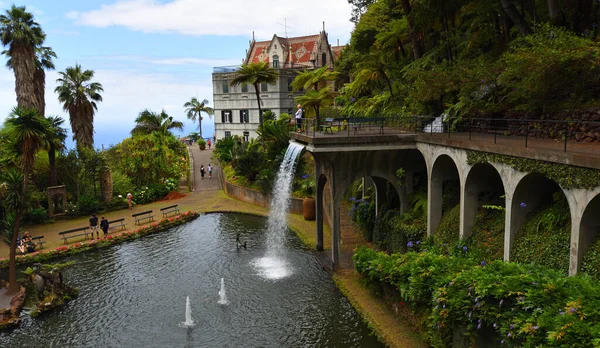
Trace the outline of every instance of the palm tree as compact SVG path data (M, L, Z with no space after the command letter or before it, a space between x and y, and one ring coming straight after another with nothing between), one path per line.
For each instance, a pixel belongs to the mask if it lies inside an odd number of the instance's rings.
M183 130L183 123L179 121L173 120L173 117L168 115L163 109L160 114L158 114L145 108L138 116L135 120L136 125L131 132L132 135L138 135L149 134L156 132L163 134L169 134L170 129L176 129Z
M71 128L73 132L73 139L77 142L77 146L93 147L93 127L94 115L97 108L97 102L102 101L102 97L99 92L104 92L101 83L91 81L94 76L94 70L83 70L78 63L74 67L67 67L64 72L59 72L61 78L56 80L60 85L56 87L55 92L58 93L58 99L63 105L63 109L69 112Z
M52 59L57 57L55 52L49 47L36 47L36 70L34 75L35 91L36 96L38 100L38 110L40 116L45 116L45 81L46 75L45 70L54 70L55 66Z
M36 110L15 107L5 122L6 131L16 153L20 156L23 174L21 190L17 190L14 194L19 196L16 205L16 212L9 256L9 288L8 293L16 293L20 287L16 281L16 264L15 260L16 254L17 238L20 226L20 221L23 215L29 175L32 171L35 154L41 149L45 147L45 136L48 132L48 122L45 118L38 116Z
M317 120L319 117L320 107L328 105L333 101L333 95L330 90L328 86L319 90L308 90L304 95L296 97L295 100L297 103L301 104L306 107L311 107L315 110L316 118Z
M42 44L45 38L45 34L38 23L34 21L32 14L26 11L25 6L19 7L12 5L5 15L0 15L0 40L3 46L8 47L8 49L2 52L11 59L10 66L14 71L15 79L15 90L17 97L17 102L20 107L39 110L39 102L36 96L35 78L36 66L36 48Z
M67 131L62 126L64 119L57 116L50 116L46 118L49 124L49 128L46 137L48 156L50 173L49 178L49 182L50 186L55 186L58 184L56 168L56 151L62 152L65 148L65 140L67 136Z
M250 84L254 87L258 105L259 115L259 128L262 128L263 119L262 110L262 102L260 96L260 85L263 83L271 84L276 82L278 78L278 71L270 66L267 62L255 63L243 64L236 72L236 76L230 83L231 86L245 85ZM264 142L263 140L262 145L264 152Z
M185 103L184 106L186 108L187 118L195 122L198 118L199 128L199 137L202 138L202 125L201 123L203 118L202 116L202 112L206 113L210 118L214 113L214 109L207 106L208 100L204 99L200 103L197 98L193 97L190 101Z
M321 88L326 86L327 81L332 81L336 79L339 73L332 71L326 66L313 70L305 70L297 75L291 85L294 91L298 91L302 88L306 90L315 89L313 90L318 90Z

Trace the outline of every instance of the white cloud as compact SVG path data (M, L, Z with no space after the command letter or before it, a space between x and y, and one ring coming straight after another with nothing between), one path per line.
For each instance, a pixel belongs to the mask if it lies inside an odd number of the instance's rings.
M349 21L351 8L346 0L320 0L286 1L257 0L250 2L243 0L211 1L207 0L174 0L166 3L156 0L121 0L109 5L103 5L98 9L86 12L70 12L66 14L67 18L74 20L77 24L98 27L121 26L137 31L149 33L178 33L188 35L239 35L250 36L253 30L257 39L270 39L274 33L283 36L285 31L283 24L286 17L289 36L300 36L318 33L322 27L322 22L325 21L330 40L334 42L338 37L342 43L348 40L353 25Z
M142 109L149 109L155 111L165 110L176 119L185 123L185 134L193 131L197 128L197 124L193 125L185 116L183 104L194 96L208 99L212 101L212 85L204 83L181 83L174 75L149 73L141 73L137 71L119 70L96 70L94 79L102 84L104 89L103 102L99 103L94 122L96 145L115 143L126 137L134 125L134 120ZM16 104L16 98L14 90L14 77L11 72L5 74L5 69L0 76L0 123L2 123ZM68 115L62 110L62 106L58 101L54 90L56 86L57 72L53 71L47 73L46 88L46 115L59 115L66 120L66 128L70 128ZM203 123L203 129L212 129L209 125L213 120L205 119Z

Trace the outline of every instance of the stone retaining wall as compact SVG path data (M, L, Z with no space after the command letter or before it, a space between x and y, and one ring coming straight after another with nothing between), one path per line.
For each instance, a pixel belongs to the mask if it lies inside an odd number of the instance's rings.
M259 206L269 208L271 199L270 195L263 195L261 192L240 186L227 182L222 172L220 176L225 193L229 196L239 200ZM302 204L303 200L298 198L291 198L291 200L289 212L297 214L302 214L303 210Z

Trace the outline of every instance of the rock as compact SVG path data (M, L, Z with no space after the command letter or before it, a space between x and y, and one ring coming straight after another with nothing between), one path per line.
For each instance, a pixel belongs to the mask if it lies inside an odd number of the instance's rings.
M45 282L43 278L39 275L37 274L35 275L34 275L32 280L39 294L43 293L45 286Z

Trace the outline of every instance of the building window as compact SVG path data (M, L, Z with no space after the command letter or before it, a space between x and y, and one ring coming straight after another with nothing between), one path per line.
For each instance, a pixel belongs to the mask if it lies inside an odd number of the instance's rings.
M279 57L278 55L274 55L273 58L273 68L279 68Z
M291 115L293 114L293 109L289 108L288 107L287 112L290 116Z
M248 86L247 84L243 84L241 88L241 90L243 93L247 93L248 91Z
M292 85L292 81L293 83L294 79L293 77L288 77L288 92L292 92L293 90Z
M231 137L231 131L225 131L225 135L226 139L227 137Z
M262 82L264 83L261 83L261 92L267 92L268 90L268 84L266 82Z
M247 142L249 141L249 133L248 131L244 131L243 134L244 141Z
M221 112L221 121L222 123L226 123L227 122L232 123L232 111L230 110L224 110L222 111Z
M224 94L230 93L229 92L229 82L227 81L223 81L223 83L222 90Z
M322 53L322 59L321 57L322 62L322 66L326 66L326 53Z
M240 119L240 123L249 123L249 111L247 110L240 110L240 116L239 114Z

